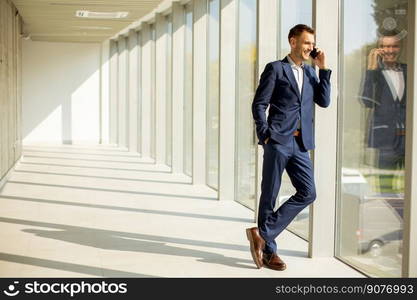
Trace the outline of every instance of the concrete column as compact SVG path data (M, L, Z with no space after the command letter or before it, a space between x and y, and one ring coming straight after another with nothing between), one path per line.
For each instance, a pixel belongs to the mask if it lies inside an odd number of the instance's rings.
M138 36L136 31L130 30L128 37L128 54L129 58L128 69L128 108L129 106L128 115L128 126L129 130L128 135L128 143L130 152L138 152L138 121L139 113L138 115L139 87L139 51Z
M150 72L151 80L151 87L150 110L150 114L151 118L150 123L150 155L151 159L155 160L156 156L156 130L155 132L156 126L156 99L155 95L156 91L156 58L155 47L156 33L155 22L150 23L150 30L151 36L150 40L151 54L151 74Z
M140 31L136 31L138 42L139 47L138 48L138 108L137 119L138 117L137 126L137 130L138 134L137 141L137 146L138 152L142 155L141 153L142 149L142 36Z
M195 0L193 16L194 20L193 35L193 147L193 164L192 162L193 170L193 184L204 185L206 184L206 118L207 96L207 31L208 27L207 6L207 0Z
M337 177L336 179L337 157L337 109L338 105L337 101L338 81L338 30L339 26L338 11L338 1L328 0L314 1L313 27L316 29L316 43L326 52L326 60L328 68L332 69L331 83L332 87L331 100L331 105L326 109L315 106L315 116L316 148L313 155L314 167L314 174L316 183L317 195L317 199L311 207L310 212L309 257L334 257L335 232L336 195Z
M128 109L128 93L127 95L128 87L127 77L128 57L127 44L126 37L120 36L118 42L119 61L118 64L118 81L119 79L118 88L118 124L119 146L126 147L128 146L127 141L127 133L128 129L127 124L128 117L127 113Z
M172 124L172 79L173 77L172 66L172 16L171 14L167 19L168 28L167 41L167 49L168 53L167 60L167 88L166 111L166 137L167 135L166 142L166 151L165 164L172 168L172 141L173 137Z
M110 51L109 58L110 70L109 79L110 77L109 86L110 89L109 94L110 97L109 102L109 144L118 144L118 104L117 106L118 98L118 46L116 40L110 40Z
M101 88L100 97L100 144L108 144L109 142L110 126L109 122L110 104L110 50L110 40L107 40L102 43L101 59L100 78L100 90Z
M152 49L152 43L151 39L150 24L144 23L141 27L141 46L142 48L141 67L142 88L141 95L141 151L142 157L150 158L151 140L151 105L152 75L152 57L151 53Z
M417 98L417 91L416 87L417 81L417 65L416 61L417 37L417 24L416 20L417 10L415 1L410 1L408 11L408 53L407 61L408 65L407 90L406 140L405 167L405 190L403 236L403 250L402 277L417 277L417 185L417 152L412 150L417 150L417 105L414 103Z
M156 45L155 49L156 53L156 64L155 68L156 74L155 90L156 112L156 122L155 126L156 138L156 147L155 151L156 161L157 164L165 164L166 150L166 118L167 76L167 56L166 58L167 50L167 24L165 16L161 14L156 14Z
M173 70L172 87L172 107L173 111L172 118L173 135L172 144L172 173L183 173L184 171L183 157L184 145L183 118L184 119L183 109L184 101L184 65L185 57L184 52L185 24L184 7L178 2L173 2L172 5L173 31L172 41L173 45L172 52L173 59L172 66Z
M266 65L268 63L276 60L277 54L278 37L277 32L278 28L278 6L276 0L264 0L258 2L258 65L257 69L258 75L258 80ZM257 148L256 157L257 155L256 164L256 199L254 217L255 224L257 222L257 218L259 205L259 199L261 191L262 168L263 158L263 148L259 145Z
M237 17L237 0L221 0L220 8L221 10L221 39L220 43L221 47L220 52L220 76L221 80L220 85L220 139L219 138L220 145L219 158L220 162L219 171L219 200L234 200L235 194L234 188L235 186L235 119L236 109L235 105L236 97L236 61Z
M22 31L22 21L21 17L18 13L15 17L17 32L16 38L17 40L17 50L16 54L17 64L17 83L16 81L17 87L17 96L16 119L16 141L15 162L21 157L22 153L22 125L21 127L22 121L22 40L19 35Z

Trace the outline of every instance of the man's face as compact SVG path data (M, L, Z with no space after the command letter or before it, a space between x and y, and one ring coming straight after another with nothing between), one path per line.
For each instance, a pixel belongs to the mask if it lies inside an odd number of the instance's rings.
M293 37L290 39L290 43L291 49L293 54L297 56L297 58L301 59L304 61L308 60L309 58L310 53L313 49L315 45L315 40L314 35L306 31L304 31L301 35L297 37Z
M388 36L386 37L381 38L380 48L382 48L383 52L382 57L384 62L396 62L398 58L400 51L400 44L399 39L393 36Z

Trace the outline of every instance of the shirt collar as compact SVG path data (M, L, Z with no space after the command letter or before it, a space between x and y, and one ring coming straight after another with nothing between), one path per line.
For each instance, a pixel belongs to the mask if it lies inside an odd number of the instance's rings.
M387 66L383 61L381 64L381 69L385 70L389 70L398 71L396 72L402 71L402 68L400 63L396 63L389 67L390 66Z
M290 55L287 55L287 58L291 66L292 67L301 68L299 67L304 68L304 62L301 63L301 66L296 65L294 61L291 59Z

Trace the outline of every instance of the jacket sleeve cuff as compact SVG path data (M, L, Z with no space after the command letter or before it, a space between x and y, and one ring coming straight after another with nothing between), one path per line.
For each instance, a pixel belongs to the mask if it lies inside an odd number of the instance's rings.
M322 79L330 79L331 73L332 73L331 69L319 69L319 78Z
M260 145L264 145L265 144L265 140L269 137L270 137L270 135L269 128L266 129L260 133L259 138L259 143Z

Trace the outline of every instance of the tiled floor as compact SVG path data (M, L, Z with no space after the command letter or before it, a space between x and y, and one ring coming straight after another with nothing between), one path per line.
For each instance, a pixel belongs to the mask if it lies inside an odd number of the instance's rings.
M235 202L218 202L214 191L204 186L194 186L190 184L190 178L180 174L171 174L168 167L156 165L122 149L102 146L33 146L25 146L24 155L0 193L0 277L210 277L363 277L358 273L334 258L307 258L307 243L289 232L284 232L278 239L280 254L287 263L288 269L280 273L265 268L257 270L252 261L244 229L253 225L251 211Z

